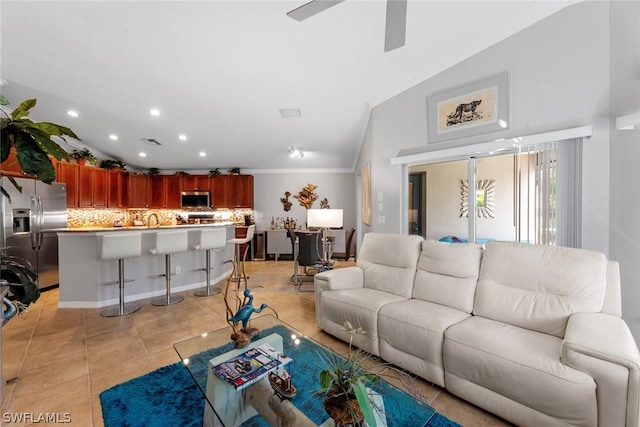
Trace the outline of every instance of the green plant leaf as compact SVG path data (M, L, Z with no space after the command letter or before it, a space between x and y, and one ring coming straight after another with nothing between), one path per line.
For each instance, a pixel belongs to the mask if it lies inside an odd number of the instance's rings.
M330 370L326 369L322 371L321 370L319 378L320 386L324 389L328 389L331 387L335 375Z
M74 138L80 140L78 137L70 128L55 124L47 122L39 122L37 123L33 123L32 126L45 132L50 135L63 136L69 136Z
M9 132L7 132L3 131L0 136L0 162L4 162L9 157L11 146L11 142L9 136Z
M35 106L38 100L35 99L29 99L24 101L15 109L11 113L11 118L14 120L22 119L24 117L28 116L29 110Z
M362 412L369 427L375 427L377 426L373 411L372 405L367 392L366 385L360 381L356 381L358 382L352 383L352 387L360 408Z
M55 178L55 169L47 155L36 142L31 135L25 132L19 132L15 134L15 142L18 160L24 172L29 175L37 176L38 179L46 183L51 183Z
M63 160L61 159L69 160L70 158L69 154L56 143L55 141L51 140L50 134L34 126L21 126L22 130L27 133L37 142L39 146L45 153L53 155L57 160Z
M4 106L9 105L10 105L10 102L4 96L0 95L0 105Z

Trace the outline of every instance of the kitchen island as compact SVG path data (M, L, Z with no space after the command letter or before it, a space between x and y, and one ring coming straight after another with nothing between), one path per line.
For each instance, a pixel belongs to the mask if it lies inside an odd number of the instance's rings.
M205 287L206 283L204 268L205 264L205 252L192 249L196 239L197 231L208 227L226 227L228 240L235 237L235 227L230 221L210 224L170 225L149 228L140 226L120 227L81 227L54 230L58 233L59 259L59 308L98 308L117 305L119 300L118 284L104 284L118 282L118 260L100 260L101 237L108 233L140 232L142 236L142 256L125 260L125 280L134 279L125 284L125 297L127 302L165 295L165 277L151 277L164 273L165 263L164 256L150 254L156 232L168 230L187 230L189 240L188 251L172 255L172 293ZM234 244L228 244L224 250L217 252L211 251L211 283L214 284L231 275L233 265L225 262L233 258Z

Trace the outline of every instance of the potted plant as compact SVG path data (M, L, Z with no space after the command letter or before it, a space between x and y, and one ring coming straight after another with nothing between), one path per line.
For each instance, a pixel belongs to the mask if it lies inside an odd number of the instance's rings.
M220 172L219 168L215 168L217 169L211 170L209 171L208 175L211 177L217 176L221 174L221 170Z
M95 164L97 160L93 154L86 148L80 150L73 150L70 156L75 159L78 164L82 165L88 162L88 163Z
M160 171L158 168L155 168L153 167L148 169L148 175L153 176L159 175Z
M187 176L190 174L185 171L181 170L174 172L174 175L179 176Z
M2 301L6 308L5 315L3 319L3 324L16 314L23 314L31 303L35 302L39 299L40 293L36 283L37 278L37 274L28 261L22 258L12 255L6 254L6 248L2 248L0 259L0 286L8 286L15 298L14 302L6 298Z
M108 170L119 169L123 170L125 168L126 164L123 162L119 160L112 160L108 159L106 160L102 160L100 163L100 168L106 169Z
M28 118L29 112L36 104L36 99L30 99L24 101L9 114L4 109L0 109L5 116L0 118L0 162L5 161L9 156L11 148L15 148L18 161L24 173L46 183L52 183L56 177L56 171L48 155L52 156L58 160L69 159L68 153L53 140L51 136L57 136L63 139L67 136L80 140L70 128L47 122L34 122ZM4 97L0 97L0 105L6 106L10 103ZM15 187L20 188L12 177L8 177ZM0 188L0 192L5 196L10 197L4 189Z
M364 420L369 427L376 427L376 423L373 406L369 395L368 386L375 384L379 377L363 368L361 364L364 358L369 357L360 350L352 351L352 339L355 334L367 334L360 328L355 328L346 320L342 328L350 334L348 358L343 358L334 352L327 358L323 358L327 367L320 372L319 380L321 388L320 392L325 395L324 407L328 414L335 422L337 426L362 426Z
M232 174L238 175L242 172L241 171L239 167L233 167L228 170L229 173Z

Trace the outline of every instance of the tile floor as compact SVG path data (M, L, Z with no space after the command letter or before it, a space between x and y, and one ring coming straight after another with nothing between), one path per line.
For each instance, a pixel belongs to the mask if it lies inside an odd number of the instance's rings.
M2 378L9 381L3 388L0 424L10 426L31 424L8 421L11 415L29 413L37 416L42 413L58 413L61 420L68 413L73 426L103 426L99 393L117 384L180 360L172 346L175 342L183 340L204 332L227 326L222 295L206 298L194 297L191 291L180 293L186 297L182 303L165 307L151 306L148 300L138 301L143 306L140 311L124 317L104 318L99 315L101 309L57 309L58 289L42 292L40 300L31 306L26 316L15 318L2 328ZM257 287L254 292L256 304L267 303L277 311L279 318L326 345L338 350L345 350L345 345L318 329L315 322L314 297L311 283L303 285L303 292L293 291L289 281L293 269L290 261L256 261L247 263L247 272L251 277L248 286ZM465 426L506 426L505 422L453 396L444 390L420 379L406 378L395 381L397 385L413 393L441 413ZM39 422L32 425L47 425ZM10 382L18 376L18 381Z

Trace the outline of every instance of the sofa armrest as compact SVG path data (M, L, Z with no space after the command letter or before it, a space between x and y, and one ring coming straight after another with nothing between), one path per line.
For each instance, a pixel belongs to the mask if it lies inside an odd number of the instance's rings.
M619 317L601 313L578 313L571 316L568 321L562 346L562 356L564 363L591 376L596 381L597 393L599 425L622 426L637 425L640 420L640 353L633 337L626 323Z
M321 296L322 292L332 290L359 288L363 288L364 284L364 274L362 269L356 266L338 269L318 273L314 277L315 305L317 322L320 326L320 317L322 312L321 301Z

